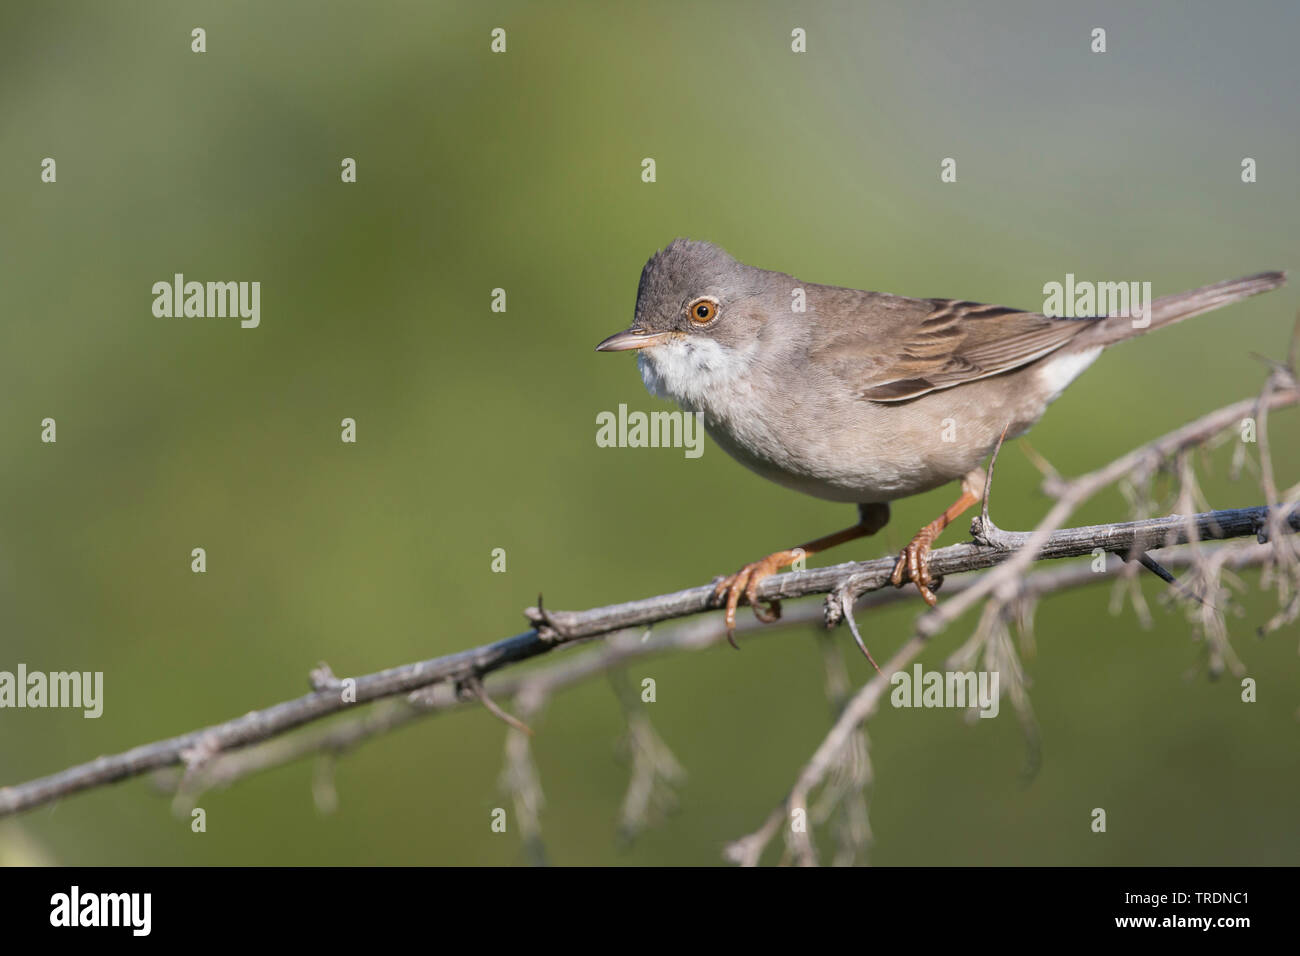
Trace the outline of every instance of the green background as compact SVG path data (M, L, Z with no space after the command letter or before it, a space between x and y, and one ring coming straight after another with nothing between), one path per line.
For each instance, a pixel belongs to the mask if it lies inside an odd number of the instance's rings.
M696 585L770 551L845 526L853 510L790 493L749 474L711 443L697 461L676 450L597 448L596 413L664 407L645 393L630 357L593 354L594 343L629 323L643 260L679 234L719 242L742 260L828 284L1037 307L1051 279L1149 279L1158 295L1268 268L1300 266L1298 9L1291 3L999 4L148 3L5 3L0 14L0 669L103 670L106 713L0 710L0 783L13 783L298 695L318 660L345 676L454 651L523 630L522 609L544 591L550 607L583 608ZM1042 772L1023 784L1024 744L1011 710L969 726L957 712L884 709L872 722L874 863L1295 863L1300 860L1297 629L1253 637L1275 605L1248 572L1243 616L1229 623L1260 700L1244 706L1236 679L1186 675L1202 654L1180 612L1158 607L1148 632L1101 587L1053 597L1037 613L1038 652L1027 660L1043 744ZM479 708L427 721L368 745L337 766L338 812L317 812L306 761L204 796L209 830L196 835L144 779L73 797L0 825L0 859L76 863L522 863L518 833L491 834L505 727ZM814 632L788 629L725 648L634 665L628 677L657 679L654 723L689 772L678 812L623 851L613 837L628 770L615 752L624 717L605 680L556 696L537 723L547 851L557 864L718 864L722 844L755 828L785 792L829 725ZM1201 413L1256 392L1264 375L1252 352L1282 356L1300 297L1295 286L1115 349L1071 387L1030 438L1065 475L1087 471ZM243 331L233 319L155 319L150 286L178 271L195 280L260 280L262 327ZM1002 458L993 514L1003 528L1029 528L1046 510L1035 469L1014 444ZM889 554L952 499L950 488L898 503L886 534L827 555L824 563ZM1226 447L1204 461L1200 477L1212 507L1260 504L1254 479L1230 480ZM917 603L864 617L877 660L906 638ZM1300 478L1296 413L1274 415L1276 471L1284 488ZM968 615L923 657L936 668L975 625ZM1128 517L1114 491L1087 506L1079 522ZM871 674L843 631L835 632L856 684ZM342 417L358 420L358 444L339 442ZM1108 53L1089 52L1092 27L1108 29ZM1091 808L1107 808L1109 833L1090 832ZM1240 182L1241 157L1258 160L1259 182ZM208 573L190 573L190 550L207 548ZM340 183L341 158L357 159L359 182ZM45 416L58 420L58 444L38 440ZM958 182L939 182L942 158L957 158ZM807 29L808 53L790 52L792 27ZM496 26L508 30L508 53L488 51ZM57 184L40 182L42 158L57 159ZM194 26L207 29L207 53L190 52ZM489 311L494 287L507 289L507 313ZM642 158L656 159L658 182L640 182ZM496 547L508 551L508 573L490 573Z

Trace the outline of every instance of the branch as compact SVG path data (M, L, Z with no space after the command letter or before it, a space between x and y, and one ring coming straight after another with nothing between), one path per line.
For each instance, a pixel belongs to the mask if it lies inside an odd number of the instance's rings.
M441 685L413 693L406 700L287 737L279 738L218 756L182 787L180 774L158 777L158 786L166 792L189 796L210 789L228 786L244 778L311 756L344 754L372 738L395 731L419 719L474 706L474 700ZM705 650L725 642L725 630L716 618L700 618L642 637L634 632L617 633L595 649L528 673L499 677L490 683L492 696L532 702L642 659L676 652ZM1125 564L1119 559L1108 562L1103 571L1093 571L1093 561L1036 571L1023 580L1022 594L1039 597L1117 579L1125 573ZM814 603L793 606L774 627L746 617L737 623L737 632L745 637L777 634L790 627L822 622L824 611ZM1270 555L1265 545L1238 542L1209 546L1203 557L1216 561L1221 554L1226 566L1236 569L1261 566ZM859 608L876 608L913 600L911 591L891 589L872 592L859 602ZM1171 568L1190 567L1197 558L1185 549L1156 554ZM952 581L945 594L959 593L979 583L979 576ZM183 803L185 813L193 806Z
M525 612L535 626L532 630L476 648L343 681L324 671L314 677L315 692L222 723L86 763L43 778L0 789L0 818L82 791L180 763L196 775L220 753L274 738L302 725L370 701L389 698L443 683L472 690L486 674L562 647L616 631L704 612L714 607L712 584L647 599L577 612L551 612L540 605ZM1042 525L1026 538L998 539L995 544L958 544L932 552L930 570L940 576L1004 565L922 618L920 634L927 637L982 596L995 590L1035 559L1091 554L1096 548L1122 554L1203 538L1227 538L1257 535L1266 528L1289 532L1300 530L1300 514L1294 506L1253 508L1061 530L1064 499L1073 505L1109 481L1140 468L1153 468L1166 456L1200 442L1254 412L1296 403L1300 394L1293 384L1266 392L1264 396L1228 406L1135 451L1099 471L1070 483ZM776 575L763 581L758 590L760 600L787 599L851 588L855 594L886 587L895 561L891 558Z
M647 625L711 609L712 584L670 594L581 612L545 612L564 633L548 635L545 627L466 651L355 678L355 702L345 702L345 682L336 678L325 689L222 723L85 763L43 778L0 789L0 817L30 809L70 794L183 762L195 769L221 752L276 737L293 728L363 703L445 683L472 683L475 678L565 645L630 627ZM1188 541L1183 518L1173 517L1060 530L1049 537L1040 553L1044 559L1090 554L1096 549L1119 553ZM894 564L893 557L773 576L760 587L760 597L794 598L831 591L847 583L874 589L885 587ZM1270 509L1263 507L1211 512L1194 516L1195 527L1203 538L1232 538L1256 535L1269 523ZM1006 561L1017 551L966 543L932 552L930 567L941 575L984 569ZM1283 524L1292 532L1300 531L1300 509L1291 509ZM969 588L957 593L967 595L981 588Z

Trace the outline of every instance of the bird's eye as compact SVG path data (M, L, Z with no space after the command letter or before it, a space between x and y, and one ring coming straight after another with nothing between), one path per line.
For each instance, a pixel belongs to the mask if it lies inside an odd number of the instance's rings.
M692 303L689 308L690 319L697 324L706 324L716 318L718 306L716 302L710 299L699 299Z

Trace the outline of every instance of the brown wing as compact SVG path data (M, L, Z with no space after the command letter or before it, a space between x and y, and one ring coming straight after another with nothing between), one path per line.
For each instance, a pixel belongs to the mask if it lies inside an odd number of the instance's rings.
M903 401L1023 366L1055 351L1093 322L1086 319L1054 319L1016 309L957 300L919 300L881 295L861 304L873 317L868 329L847 331L818 349L828 355L841 377L850 382L862 398L882 403Z

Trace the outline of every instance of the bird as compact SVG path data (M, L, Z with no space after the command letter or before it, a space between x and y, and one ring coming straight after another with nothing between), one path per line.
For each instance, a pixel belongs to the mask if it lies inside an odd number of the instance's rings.
M764 623L780 618L780 604L757 599L759 583L796 560L880 531L889 520L890 503L958 481L960 492L952 505L917 532L899 554L890 580L898 588L911 581L928 606L938 603L927 555L943 530L984 495L984 473L979 465L1003 438L1024 435L1049 406L1108 346L1284 285L1285 272L1269 271L1155 299L1142 314L1053 317L1035 311L946 298L915 298L801 281L788 274L747 265L711 242L679 238L651 256L641 271L632 325L597 344L599 352L634 351L646 390L700 416L707 433L728 455L753 472L784 487L828 501L857 505L855 524L793 548L781 548L716 581L713 602L725 608L726 633L733 646L737 608L743 598Z

